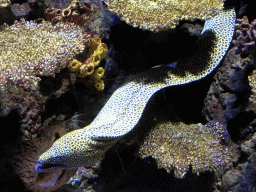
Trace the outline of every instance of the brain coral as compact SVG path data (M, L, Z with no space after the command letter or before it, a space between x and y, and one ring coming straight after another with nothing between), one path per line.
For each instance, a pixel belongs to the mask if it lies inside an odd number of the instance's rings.
M36 84L40 79L38 75L54 76L59 70L66 67L69 60L73 58L77 54L82 52L85 47L86 35L83 33L81 28L71 23L59 23L54 26L51 23L44 21L38 24L32 21L28 22L23 20L19 22L16 21L14 25L9 26L3 25L0 30L0 76L2 77L0 80L0 89L4 89L7 82L11 82L15 84L24 85Z
M177 123L170 123L159 124L156 128L152 129L144 141L139 150L139 155L144 158L144 157L151 156L156 159L159 168L165 168L168 172L174 170L175 175L178 177L183 177L188 170L190 165L192 166L192 172L197 173L209 170L214 170L219 167L223 166L235 156L235 148L231 141L225 126L215 122L211 122L205 125L199 124L195 124L187 125L181 122Z
M223 4L225 0L162 0L123 0L125 1L117 0L104 0L109 5L109 9L115 13L119 17L126 22L131 25L135 27L139 27L143 29L154 31L162 30L170 28L174 28L180 20L186 20L203 19L210 18L216 15L217 12L223 8Z

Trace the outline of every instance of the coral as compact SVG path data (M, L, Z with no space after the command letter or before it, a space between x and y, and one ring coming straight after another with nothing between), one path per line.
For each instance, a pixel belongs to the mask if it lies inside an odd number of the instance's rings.
M105 90L104 89L104 81L102 80L97 80L95 83L95 88L99 91Z
M156 162L159 168L165 168L169 172L173 169L176 177L183 177L188 170L190 165L192 166L192 171L195 173L203 172L208 170L212 171L225 165L234 157L236 152L225 126L215 122L211 122L205 125L199 124L195 124L187 125L181 122L177 123L164 123L157 126L150 131L144 141L139 150L139 155L144 158L150 156L156 159Z
M48 21L52 21L52 19L56 17L56 13L57 14L55 9L53 8L47 8L44 12L45 19Z
M256 19L249 23L248 19L245 15L242 19L237 19L237 22L235 26L235 40L233 40L233 44L237 45L236 46L236 54L242 54L240 53L247 54L248 54L249 48L255 45L256 35Z
M3 7L11 6L9 5L11 4L10 0L0 0L0 8Z
M101 39L97 38L93 38L93 39L90 43L89 42L87 47L88 53L88 57L83 64L82 62L81 62L76 59L74 59L69 63L68 68L71 72L75 72L77 77L84 78L89 76L90 77L90 81L94 83L94 85L98 91L102 91L104 88L104 81L101 80L104 74L104 70L102 67L98 67L98 66L101 61L101 60L105 58L107 54L108 48L106 44L101 42Z
M41 131L37 138L35 138L31 141L21 143L21 149L17 150L15 155L13 165L16 173L21 179L24 183L27 189L36 192L45 192L52 191L57 189L64 184L67 183L71 176L75 174L76 169L72 169L65 171L60 171L47 174L38 174L35 170L37 159L41 153L48 149L57 138L65 134L65 126L63 123L56 125L52 125L48 127L42 127Z
M96 69L94 73L94 77L96 80L100 80L104 75L104 69L101 67L100 67Z
M16 3L11 6L11 9L13 13L16 17L23 17L28 14L31 10L30 6L28 2L20 4Z
M95 67L99 65L100 61L106 57L108 50L108 48L106 44L101 42L101 39L97 38L94 38L92 42L89 47L89 54L90 56L87 62L86 63L92 62Z
M87 76L91 75L94 71L94 65L91 63L87 64L83 64L80 68L79 75L79 77L84 78Z
M249 87L247 78L248 74L248 69L252 67L253 61L248 58L242 58L240 54L236 54L236 47L231 48L226 55L222 65L214 76L213 78L213 82L211 85L205 98L204 105L203 113L208 121L215 120L219 122L227 122L231 119L235 118L244 106L239 105L239 97L244 99L248 98L250 91L250 87Z
M114 12L116 15L129 24L135 27L139 27L143 29L154 31L163 30L170 28L174 28L178 24L180 20L185 20L206 19L215 16L218 11L222 9L224 0L201 0L197 1L191 0L180 1L174 0L167 1L167 0L160 1L154 0L145 0L139 1L133 0L129 1L109 0L105 0L106 4L108 4L110 10Z
M53 144L51 148L44 153L39 158L39 162L36 170L39 172L50 171L54 171L82 165L88 167L92 167L99 163L104 156L106 151L112 147L115 143L125 135L133 130L138 123L149 100L156 92L167 87L180 85L192 82L203 78L214 70L220 62L228 49L233 36L236 14L233 8L228 10L224 10L211 20L206 21L202 35L202 39L203 43L201 48L204 54L196 54L196 58L190 59L186 58L182 61L187 61L187 63L174 63L174 67L162 66L153 68L144 72L129 76L124 84L116 90L91 124L83 128L70 132L59 139ZM218 136L228 138L228 135L221 125L216 123L216 129L211 129L209 124L209 131L207 137L210 141L213 153L207 153L221 162L214 161L208 165L209 169L215 169L215 166L222 166L226 160L221 157L216 155L223 154L229 160L229 151L227 146L216 143ZM194 169L203 169L202 162L194 162ZM215 137L210 135L210 133L216 134ZM221 149L227 149L227 151L222 152ZM228 139L224 141L229 145ZM186 64L185 67L179 64ZM204 141L203 137L200 141ZM219 147L215 149L214 146Z
M76 59L73 59L73 60L69 62L68 67L68 68L71 72L75 72L79 71L80 67L81 67L82 63Z
M79 1L72 1L68 7L63 9L47 8L44 13L45 19L48 21L54 21L54 23L57 22L61 21L64 22L71 22L77 25L82 26L87 22L89 18L93 11L93 8L88 3L84 2L79 3Z
M11 26L3 25L0 34L0 53L1 51L0 60L1 65L0 68L1 81L0 79L0 88L3 90L7 82L22 86L34 86L41 78L37 76L53 76L61 69L66 67L68 62L78 53L82 53L85 47L85 42L90 40L90 38L86 38L86 34L83 33L79 26L77 26L71 23L59 23L54 26L51 23L44 21L38 24L32 21L28 22L23 20L20 22L15 22L15 24Z
M249 76L248 77L249 83L251 87L251 94L249 99L252 104L252 107L255 111L256 105L256 70L254 70L252 74Z

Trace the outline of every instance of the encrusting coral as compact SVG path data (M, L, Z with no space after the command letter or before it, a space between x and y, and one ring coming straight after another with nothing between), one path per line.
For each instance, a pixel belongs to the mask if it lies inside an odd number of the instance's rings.
M92 42L88 44L87 49L89 49L88 53L88 57L82 64L82 62L75 59L69 62L68 67L68 69L72 72L76 73L76 76L81 78L90 77L91 81L93 82L95 87L98 91L102 91L104 88L104 81L100 79L102 78L104 74L104 70L102 67L98 67L99 63L106 57L108 51L108 47L105 43L101 42L101 39L97 38L93 38Z
M126 0L122 1L118 0L105 0L106 4L108 5L110 10L114 12L116 15L129 24L135 27L139 27L143 29L154 31L165 30L165 29L174 28L178 24L180 20L186 20L205 19L213 17L223 8L223 4L225 0L197 0L199 1L191 0L183 0L179 1L175 0L140 0Z
M188 170L191 165L193 173L197 173L207 171L212 171L227 164L237 153L235 146L232 142L225 126L217 122L211 122L205 125L200 124L195 124L187 125L181 122L175 123L170 122L166 123L160 124L149 132L139 150L139 156L144 158L150 156L156 159L156 162L159 168L165 168L169 172L173 170L176 177L183 177Z
M31 21L29 22L21 19L20 23L16 21L14 25L9 26L7 25L2 25L0 33L0 77L1 75L0 83L0 88L3 90L8 82L18 85L25 86L35 85L41 78L37 76L55 76L55 73L66 67L69 61L76 55L83 52L85 48L85 43L90 40L80 27L71 23L59 23L54 26L49 22L45 21L38 23Z
M200 45L199 53L195 54L196 58L192 57L182 58L170 66L162 66L156 67L142 73L129 76L125 84L116 90L91 124L82 129L73 131L65 135L56 141L53 146L39 157L36 171L41 172L48 172L82 166L92 167L104 157L105 152L117 142L121 138L132 130L137 124L149 100L153 94L162 89L170 86L186 84L203 78L213 71L218 65L228 49L233 36L236 16L234 9L222 10L215 18L206 21L200 41L204 41Z

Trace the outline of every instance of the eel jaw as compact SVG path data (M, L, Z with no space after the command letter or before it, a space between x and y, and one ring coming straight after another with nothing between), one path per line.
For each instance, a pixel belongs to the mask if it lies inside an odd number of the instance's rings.
M67 169L67 165L66 164L50 163L44 162L42 161L38 161L38 163L36 167L35 168L36 172L41 173L52 172L60 170Z

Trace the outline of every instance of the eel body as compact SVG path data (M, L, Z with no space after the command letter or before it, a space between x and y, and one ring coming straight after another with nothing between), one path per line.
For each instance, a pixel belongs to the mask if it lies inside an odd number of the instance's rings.
M206 21L202 34L199 40L198 51L194 54L178 60L170 66L164 66L156 67L144 72L128 77L126 83L116 90L91 124L83 128L71 132L56 140L50 149L45 152L39 157L36 172L48 172L82 166L87 167L92 167L104 157L105 152L117 142L117 140L129 132L135 127L139 120L147 103L153 94L162 89L171 86L186 84L203 78L212 72L218 65L223 58L232 40L236 16L234 9L222 10L216 17Z

